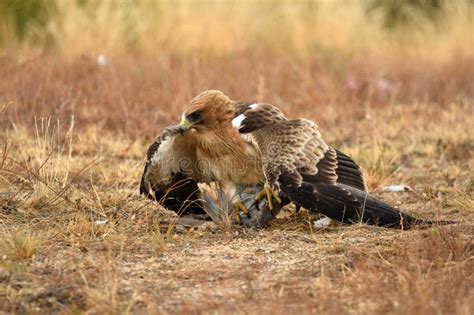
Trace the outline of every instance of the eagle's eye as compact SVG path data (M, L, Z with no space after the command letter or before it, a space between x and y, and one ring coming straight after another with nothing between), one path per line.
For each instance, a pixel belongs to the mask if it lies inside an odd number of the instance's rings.
M187 118L191 123L195 123L199 121L201 118L201 111L196 111L192 113L187 116Z

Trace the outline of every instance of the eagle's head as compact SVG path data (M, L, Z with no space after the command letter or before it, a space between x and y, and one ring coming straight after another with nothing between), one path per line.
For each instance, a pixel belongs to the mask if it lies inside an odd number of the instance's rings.
M220 91L216 90L209 90L199 94L192 100L187 108L182 114L180 124L181 134L191 129L198 131L211 130L216 130L220 128L226 127L227 123L230 126L235 114L234 102L228 97Z

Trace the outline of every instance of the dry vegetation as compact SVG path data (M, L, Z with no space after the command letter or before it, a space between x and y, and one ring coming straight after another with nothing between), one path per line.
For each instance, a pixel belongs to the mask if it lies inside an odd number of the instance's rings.
M110 2L96 2L92 11L78 9L72 1L59 1L59 17L49 22L46 34L32 34L26 42L6 41L0 53L0 278L0 312L27 313L228 313L275 313L300 312L349 313L472 314L474 307L474 198L474 48L472 10L453 0L441 24L387 31L378 26L377 16L367 19L357 2L329 1L291 5L291 1L269 4L251 2L195 3L141 2L125 9ZM371 191L379 197L422 218L452 219L462 224L411 231L395 231L364 226L335 226L321 231L312 229L313 214L285 212L268 228L260 231L235 228L225 231L202 228L176 229L176 215L137 195L145 149L154 135L167 125L175 122L183 106L199 91L211 88L221 89L235 99L264 100L282 107L290 116L316 119L326 140L351 154L364 168ZM382 186L404 183L414 190L402 193L383 193ZM97 64L97 56L102 53L108 58L105 67Z

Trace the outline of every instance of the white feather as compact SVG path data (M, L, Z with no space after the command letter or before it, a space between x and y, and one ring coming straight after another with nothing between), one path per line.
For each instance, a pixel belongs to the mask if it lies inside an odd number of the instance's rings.
M247 117L243 114L240 115L236 117L232 120L232 126L237 129L240 129L242 127L242 123L246 118Z
M320 229L322 229L329 226L331 223L332 219L328 217L325 216L320 219L315 221L314 220L314 224L315 228Z
M162 141L158 148L153 154L150 160L152 165L156 163L161 161L164 153L170 149L174 139L167 139L163 141Z
M100 54L97 58L97 61L98 65L103 67L107 66L107 62L108 63L106 58L104 54Z
M258 103L255 103L248 106L252 109L258 108L257 107L260 105Z

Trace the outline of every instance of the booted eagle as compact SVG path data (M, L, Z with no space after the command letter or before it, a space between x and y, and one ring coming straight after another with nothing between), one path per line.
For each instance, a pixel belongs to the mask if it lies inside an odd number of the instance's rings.
M364 178L359 166L348 156L325 143L315 122L305 119L289 119L276 107L270 104L233 101L220 91L210 90L197 95L182 114L180 124L164 130L149 148L140 188L141 193L158 200L164 201L164 206L175 210L180 209L187 202L191 203L191 211L198 211L201 206L197 183L218 182L231 196L231 201L242 213L241 218L246 225L265 225L282 206L291 202L296 205L343 223L364 223L392 228L408 229L414 225L436 223L418 219L390 206L367 193ZM271 215L261 215L260 220L249 220L249 206L241 198L242 191L249 188L255 189L255 206L259 206L264 199L265 211Z

